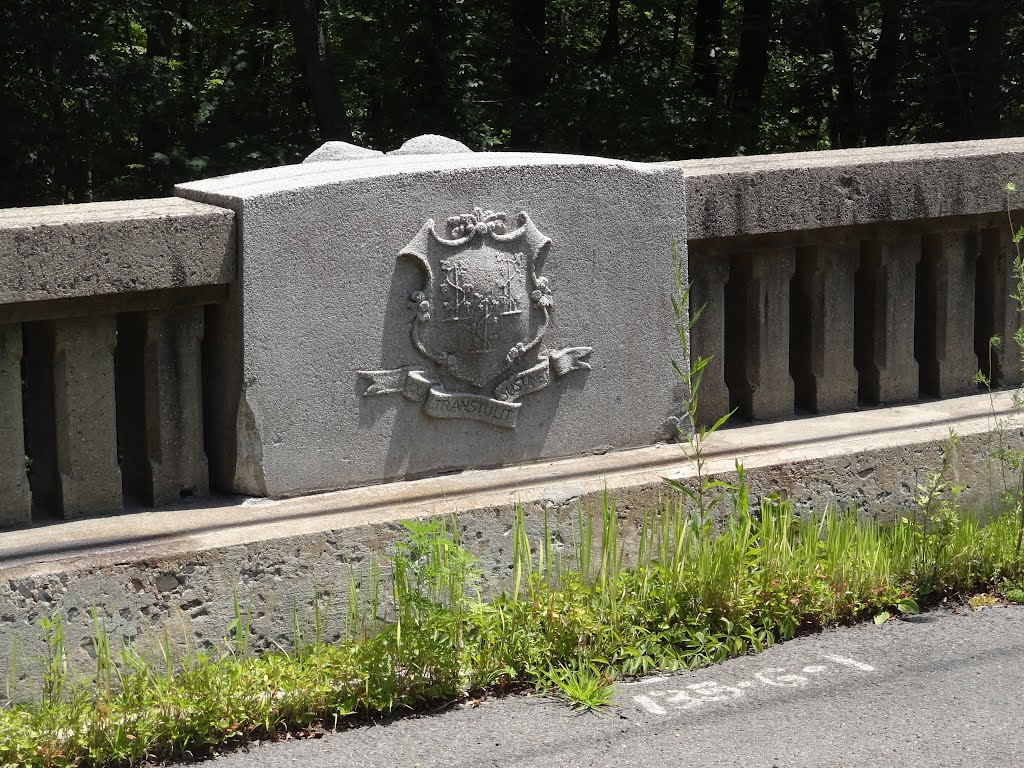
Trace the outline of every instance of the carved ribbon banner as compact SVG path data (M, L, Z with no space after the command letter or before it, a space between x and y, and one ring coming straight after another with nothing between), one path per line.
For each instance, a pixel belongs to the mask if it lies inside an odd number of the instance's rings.
M558 378L572 371L578 370L591 369L591 365L583 359L592 351L592 347L573 347L560 350L549 351L540 355L538 363L527 370L513 375L496 386L495 395L502 400L512 402L527 394L541 390L550 384L553 378Z
M586 370L592 367L583 359L591 353L590 347L574 347L542 353L538 363L529 369L506 379L494 389L498 399L476 394L447 390L439 383L430 381L423 370L410 368L376 371L358 371L359 375L370 382L363 396L375 396L400 393L409 401L420 403L426 415L437 418L452 418L473 419L504 428L515 428L521 404L514 401L525 395L546 388L554 379L576 370Z

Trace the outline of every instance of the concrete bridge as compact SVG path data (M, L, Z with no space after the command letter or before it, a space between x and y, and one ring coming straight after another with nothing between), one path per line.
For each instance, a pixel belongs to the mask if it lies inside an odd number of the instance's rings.
M1008 395L977 399L979 368L1003 389L1021 383L1011 241L1005 183L1024 179L1024 138L649 164L563 156L471 153L444 139L420 137L389 156L347 146L324 147L304 164L181 185L171 198L0 211L0 529L0 623L27 639L40 613L75 609L68 634L87 634L86 605L103 606L130 636L183 620L193 639L210 643L223 632L234 582L260 596L254 630L271 639L291 625L288 595L309 599L319 575L386 549L397 518L456 511L498 573L508 515L517 501L536 514L590 500L608 487L628 510L658 502L661 476L688 472L678 448L665 445L683 410L670 359L679 355L671 306L673 241L692 284L691 307L705 307L690 343L691 354L713 357L702 379L699 419L708 424L735 407L739 414L712 446L715 471L726 473L743 458L756 493L779 489L800 502L854 504L878 514L896 513L913 496L914 477L937 464L937 443L952 425L964 436L960 470L977 505L995 497L986 454L994 416L1012 412Z

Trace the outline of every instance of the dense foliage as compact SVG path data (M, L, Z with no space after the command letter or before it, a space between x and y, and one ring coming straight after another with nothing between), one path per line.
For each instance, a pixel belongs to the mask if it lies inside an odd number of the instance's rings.
M1024 7L1006 0L634 0L514 0L503 4L468 0L135 0L7 0L0 8L2 86L0 90L0 206L109 199L164 194L174 181L296 161L325 139L342 139L385 150L425 131L450 135L477 149L526 148L647 159L658 159L1011 135L1024 128L1021 93L1024 61L1013 53L1024 48Z

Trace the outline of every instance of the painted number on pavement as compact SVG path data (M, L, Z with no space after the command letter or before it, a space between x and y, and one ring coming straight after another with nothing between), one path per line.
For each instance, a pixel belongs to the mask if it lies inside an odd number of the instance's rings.
M740 681L730 685L709 681L691 684L679 689L652 690L633 697L634 702L652 715L666 715L670 712L697 708L709 702L724 701L743 697L747 690L757 687L772 689L806 687L815 676L830 669L828 664L810 664L802 667L797 673L778 667L768 667L755 674L753 679ZM827 655L823 658L833 664L865 672L874 672L875 668L868 664L839 655ZM655 678L652 682L664 681L664 678Z

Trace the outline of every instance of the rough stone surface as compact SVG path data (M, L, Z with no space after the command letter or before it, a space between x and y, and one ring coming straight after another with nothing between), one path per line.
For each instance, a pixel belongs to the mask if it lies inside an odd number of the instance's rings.
M810 248L797 249L797 268L794 283L796 316L791 319L798 348L791 352L791 358L798 357L794 367L794 381L797 403L803 408L818 413L855 409L858 402L858 373L854 364L855 274L860 261L859 243L855 241L838 241Z
M236 406L234 454L219 451L217 477L231 476L236 491L280 496L474 467L486 467L649 444L667 436L666 421L679 410L670 358L678 347L670 298L673 277L672 242L685 243L683 181L675 169L573 156L469 153L454 157L412 156L271 169L182 185L178 193L237 210L241 234L241 288L242 390ZM233 469L220 466L222 455L232 459Z
M924 320L919 326L919 337L916 342L922 389L927 393L942 397L975 392L978 388L973 379L980 366L975 349L975 307L976 271L979 258L979 245L977 232L946 231L927 235L923 242L923 295L919 299Z
M736 302L736 320L733 326L735 336L727 337L726 344L735 345L735 362L728 374L731 394L742 415L756 419L774 419L792 416L794 408L794 384L789 370L790 348L790 282L795 269L795 249L783 248L733 255L734 270L730 285L729 299Z
M914 339L917 264L921 257L921 235L911 235L887 240L865 241L862 246L857 292L861 296L855 319L858 326L857 336L861 341L855 351L860 379L860 395L866 400L877 403L893 403L917 399L920 390L918 362L915 358Z
M59 510L67 518L122 510L122 480L118 461L114 372L115 324L112 316L76 320L62 320L53 322L54 338L54 418L56 429L56 465Z
M228 283L234 278L235 247L233 214L223 209L177 198L64 205L0 210L0 305L4 304Z
M973 141L694 160L668 163L687 172L688 228L690 241L717 238L987 213L1006 211L1005 180L1024 178L1024 138Z
M302 163L345 161L356 159L361 159L384 155L379 151L365 148L342 141L327 141L304 159Z
M471 149L461 142L443 136L432 134L425 134L408 140L399 148L388 153L390 155L415 155L471 153Z
M0 534L0 663L6 670L15 642L19 660L43 655L37 620L60 608L64 619L70 665L86 673L93 669L90 605L105 618L114 648L123 636L132 639L140 651L158 653L164 630L179 653L189 641L193 648L220 649L233 615L233 586L252 613L253 647L290 646L293 614L308 633L312 622L314 596L319 588L329 637L343 632L351 574L367 594L370 561L390 552L403 530L397 520L456 514L463 542L481 558L488 590L509 585L512 551L511 528L517 502L522 504L531 541L538 541L546 519L554 525L556 547L569 545L578 503L591 515L599 515L605 490L617 504L629 559L641 515L663 504L664 476L692 483L694 473L677 446L660 445L635 450L282 500L262 500L86 520ZM954 465L965 503L981 510L1002 491L1000 469L989 457L998 440L990 431L996 419L1011 418L1003 437L1012 448L1023 445L1010 393L998 393L991 407L987 395L717 431L705 447L711 477L733 478L737 459L745 466L753 503L772 491L793 500L800 511L851 505L867 515L894 518L913 506L916 487L940 462L940 444L953 426L960 437ZM38 667L18 664L19 675L38 678Z
M21 363L22 359L22 334L20 324L0 325L0 528L28 523L31 518L31 493L26 473L23 423Z

